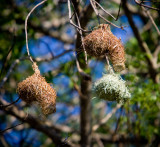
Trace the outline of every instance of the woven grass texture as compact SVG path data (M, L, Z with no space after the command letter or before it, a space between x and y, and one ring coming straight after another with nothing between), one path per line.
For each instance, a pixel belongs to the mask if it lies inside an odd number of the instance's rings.
M18 83L17 91L19 95L19 97L23 100L28 104L30 104L36 101L37 101L40 106L42 110L42 113L46 115L53 113L56 111L56 91L46 82L45 78L40 75L40 72L35 62L32 67L35 72L32 76L30 76L24 80L22 82Z
M105 55L109 55L108 56L113 65L114 70L117 72L119 72L125 69L125 53L124 48L122 44L120 39L119 39L115 36L113 34L110 29L110 26L107 24L102 24L97 27L97 28L84 38L84 43L86 51L89 55L97 57L104 57Z

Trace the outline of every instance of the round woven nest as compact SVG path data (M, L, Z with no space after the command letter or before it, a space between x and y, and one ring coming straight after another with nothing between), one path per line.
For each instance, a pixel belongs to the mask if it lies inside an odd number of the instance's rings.
M95 81L94 87L94 91L97 96L98 97L105 100L112 101L116 101L122 103L123 103L130 98L131 98L131 95L128 89L125 84L125 82L119 75L113 74L105 74L101 79L96 82Z
M85 37L83 41L85 48L86 51L88 55L94 56L100 58L98 57L103 57L107 55L112 63L113 65L114 70L119 72L125 69L125 53L124 48L122 44L120 39L119 39L115 36L113 34L110 29L110 26L107 24L101 24L96 28L89 34Z
M32 104L34 102L38 102L42 110L42 113L46 115L49 114L50 114L56 111L56 91L46 82L45 78L40 75L40 72L35 62L33 65L33 68L35 72L32 76L30 76L24 80L22 82L18 83L17 91L19 95L19 97L23 100L28 104Z

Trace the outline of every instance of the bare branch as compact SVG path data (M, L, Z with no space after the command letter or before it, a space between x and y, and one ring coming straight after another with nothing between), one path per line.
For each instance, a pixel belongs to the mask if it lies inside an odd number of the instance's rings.
M118 105L113 109L112 110L112 111L103 118L100 122L100 123L93 126L92 130L95 131L102 125L106 123L111 117L121 106L120 104L116 104Z
M154 82L158 83L157 72L157 64L154 59L152 54L146 43L146 42L143 41L141 37L138 29L135 24L135 23L132 18L132 14L128 8L127 5L127 1L125 0L122 1L122 6L127 17L132 29L135 36L142 51L146 53L146 56L145 57L148 63L149 67L149 71L150 75Z
M155 50L153 54L154 58L158 58L158 54L160 53L160 43Z
M51 58L42 58L38 57L34 59L35 61L40 62L46 62L57 59L58 58L66 54L67 53L74 51L74 49L71 49L67 50L60 54L56 56L52 56Z
M106 57L106 58L108 69L109 74L110 73L114 73L114 71L110 64L107 53L105 57Z
M2 67L0 73L0 79L1 77L3 72L6 62L8 59L7 58L14 47L14 46L16 42L16 37L14 33L13 38L13 39L11 47L10 47L6 57L5 56L5 60L2 64Z
M85 47L83 39L84 41L83 36L82 30L78 30L78 29L76 30L80 33L81 37L82 44L85 56L85 61L87 65L87 53ZM79 19L76 11L73 3L72 3L75 13L77 21L79 28L81 28L80 20Z
M94 138L96 141L99 147L104 147L103 143L100 138L99 135L95 134L94 137Z
M24 112L25 111L20 110L15 106L13 105L12 107L4 108L0 107L0 110L4 111L6 113L15 117L24 123L26 123L30 125L30 127L36 129L36 130L41 132L45 134L53 140L53 141L56 145L60 145L64 143L63 140L55 130L54 127L53 127L46 125L43 121L43 123L37 118L36 118L29 114L26 115ZM66 142L65 146L67 147L74 146L71 142ZM4 105L6 104L1 98L0 102Z
M120 119L122 115L123 109L123 105L121 108L120 114L117 121L116 126L114 133L115 135L117 132L119 127Z
M8 79L10 75L13 71L14 67L22 60L28 59L28 56L27 58L23 57L19 58L21 59L16 59L11 66L8 71L6 75L2 80L0 83L0 88L2 88L5 83ZM71 49L67 50L62 53L58 55L53 57L53 56L50 58L46 58L46 59L38 57L34 59L35 61L40 62L46 62L57 59L58 58L66 54L67 53L72 52L70 51L74 51L74 49Z
M152 24L155 28L157 32L159 37L160 37L160 31L153 18L150 13L150 11L148 11L145 7L141 6L143 10L144 11L145 11L150 20ZM158 55L160 51L160 43L159 43L153 54L153 56L155 60L156 63L157 61Z
M18 99L11 103L6 105L0 105L0 107L6 108L14 104L19 101L20 97Z
M77 25L73 23L72 19L73 15L71 13L71 7L70 0L68 0L68 6L69 14L69 18L70 24L74 25L73 26L79 30L83 31L84 32L90 32L92 31L88 31L83 29L79 26L77 26Z
M144 7L158 11L160 11L160 9L149 6L142 3L144 1L134 0L136 4L141 5L139 6L144 6Z
M118 20L120 12L121 5L121 1L120 3L117 17L116 18L111 14L104 9L97 1L93 0L105 13L109 15L116 21Z
M0 83L0 88L2 88L4 84L5 83L12 72L14 68L20 61L20 59L16 59L11 66L6 75L2 80Z
M21 125L25 123L23 122L20 123L14 126L8 128L1 131L0 130L0 134L2 134L11 129L16 128L16 127Z
M33 11L39 6L46 2L48 0L43 0L43 1L39 3L38 3L35 7L34 6L28 14L25 20L25 28L26 42L26 47L29 58L32 63L34 63L34 62L30 54L28 46L28 38L27 29L27 25L28 19Z
M81 91L80 87L74 82L74 87L77 91L79 95L79 96L84 97L85 97L85 96ZM87 98L88 97L86 97L86 98Z
M98 137L99 137L104 144L107 143L107 144L110 143L112 144L113 142L113 144L126 143L136 144L137 143L137 139L141 145L143 144L147 144L148 142L148 140L147 139L142 137L138 138L134 137L134 136L132 137L128 135L125 135L119 134L112 136L114 135L107 135L98 133L94 133L93 135L93 139L94 139Z
M69 44L74 43L74 40L70 38L65 34L62 34L58 31L50 29L52 28L48 29L50 28L46 28L43 26L39 26L31 22L32 23L28 23L28 26L37 31L43 34L43 35L47 35L63 42Z
M75 13L78 24L78 26L77 30L79 33L81 37L82 45L84 50L85 56L85 60L87 65L87 55L84 44L83 39L83 37L82 30L78 28L81 28L80 21L79 19L76 11L73 2L72 4L74 9L74 13ZM79 64L79 60L78 62L76 54L75 55L76 63L78 71L81 75L89 78L90 80L90 76L84 72L81 68ZM71 7L70 0L68 0L69 17L72 22L71 10Z
M82 70L80 66L79 62L76 56L76 53L75 55L76 63L78 72L79 72L81 76L86 77L90 79L92 78Z
M48 50L52 57L53 59L54 57L54 55L51 48L48 43L47 44L44 40L40 39L41 42L45 44Z
M148 10L142 6L143 11L144 10L151 21L151 22L155 28L158 34L158 36L160 36L160 32L158 27L155 22L153 18Z
M90 0L90 2L94 11L95 11L96 15L103 19L105 21L109 24L115 27L123 29L123 27L120 27L112 23L103 17L98 11L98 9L97 9L95 0ZM107 13L108 13L108 12L107 11Z

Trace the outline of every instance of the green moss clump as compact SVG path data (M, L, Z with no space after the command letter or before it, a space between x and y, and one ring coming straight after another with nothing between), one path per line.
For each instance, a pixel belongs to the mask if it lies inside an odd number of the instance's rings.
M125 84L125 82L119 75L115 74L104 74L102 78L96 82L95 82L94 86L93 90L94 88L95 93L97 96L98 97L105 100L112 101L116 101L122 103L124 103L127 99L131 98L131 95L128 89Z

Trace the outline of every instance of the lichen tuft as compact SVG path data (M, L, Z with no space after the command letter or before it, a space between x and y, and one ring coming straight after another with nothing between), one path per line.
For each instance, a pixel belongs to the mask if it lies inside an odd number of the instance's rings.
M96 82L95 81L94 87L94 91L97 96L98 97L105 100L112 101L116 101L120 103L124 103L127 100L131 98L131 95L128 89L125 84L125 82L119 75L115 74L104 74L102 78Z

